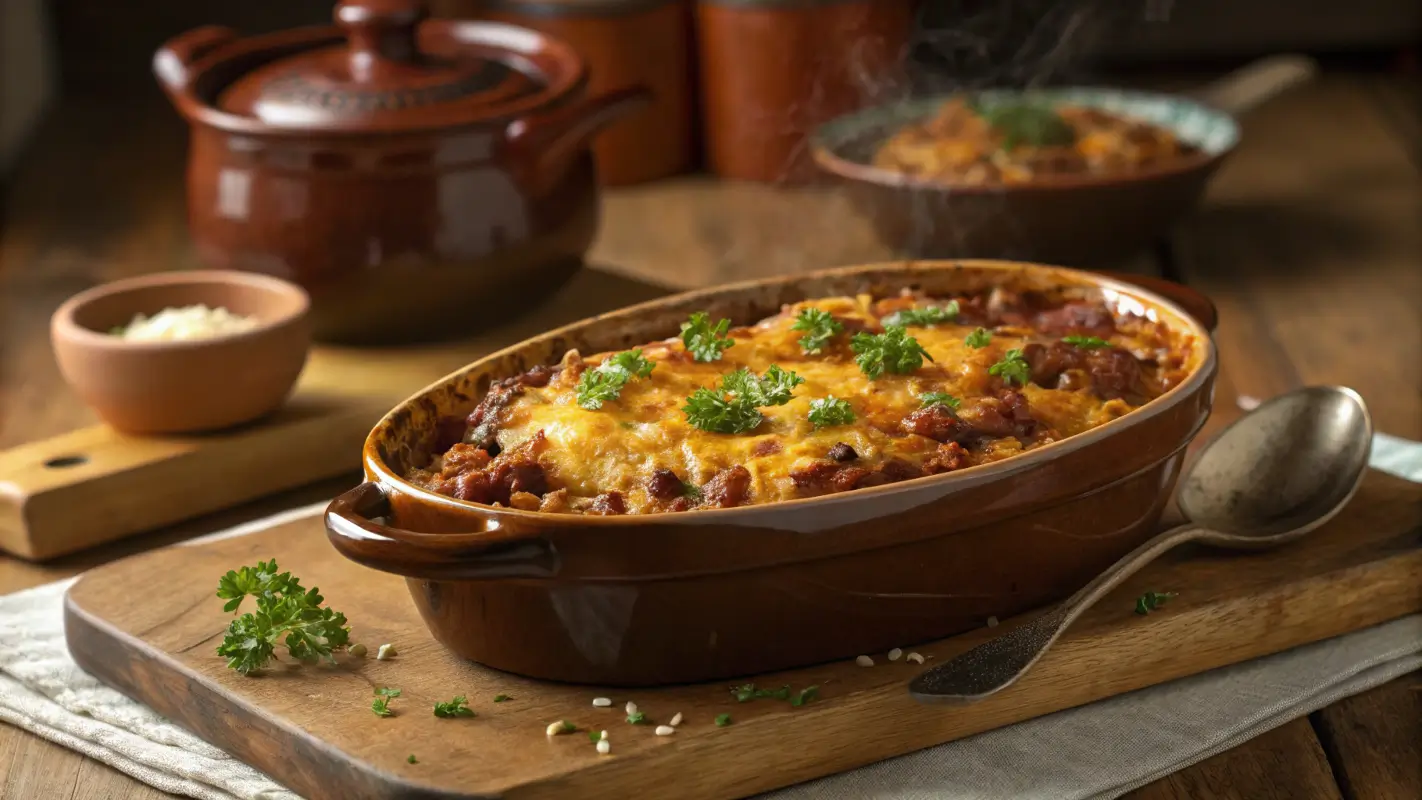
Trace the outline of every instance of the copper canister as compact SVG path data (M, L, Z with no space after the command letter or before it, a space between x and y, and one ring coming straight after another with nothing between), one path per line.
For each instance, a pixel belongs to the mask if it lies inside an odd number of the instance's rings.
M837 116L899 95L904 90L904 71L916 0L698 0L696 12L699 43L702 108L708 166L722 177L768 182L800 182L813 178L817 173L808 151L807 138L816 126Z
M590 67L589 91L639 85L651 88L654 104L601 135L592 144L600 181L605 185L631 185L687 171L694 161L691 19L690 0L482 0L457 11L541 31L571 44Z

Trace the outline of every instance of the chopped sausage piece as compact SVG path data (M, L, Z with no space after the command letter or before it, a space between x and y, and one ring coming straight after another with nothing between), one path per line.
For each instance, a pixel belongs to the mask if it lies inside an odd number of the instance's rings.
M460 472L472 469L476 470L485 468L491 460L491 455L485 450L470 444L458 443L449 448L443 455L441 473L443 477L454 477Z
M922 468L910 462L899 459L890 459L881 466L879 471L886 476L893 482L901 481L921 477L925 474Z
M855 450L847 444L841 442L836 444L830 448L827 455L831 459L837 462L846 462L856 460L858 456Z
M713 507L730 508L744 504L749 497L751 474L744 466L737 465L719 471L702 488L705 505Z
M764 439L756 443L752 450L752 456L757 457L763 457L779 453L782 449L782 445L779 441L772 439Z
M1044 333L1057 335L1076 334L1086 334L1104 337L1111 335L1116 329L1114 318L1111 313L1105 306L1098 303L1075 302L1066 304L1054 309L1039 312L1035 318L1035 327Z
M452 483L451 494L459 499L472 502L509 504L512 493L523 492L537 496L545 494L549 488L544 470L536 457L548 443L541 431L512 450L507 451L489 461L484 453L485 467L476 466L481 460L472 453L481 451L469 445L458 445L446 454L446 471L458 471L453 475L444 478ZM449 464L451 456L470 459L464 463Z
M1025 395L1015 391L1006 391L999 397L984 397L965 402L958 412L959 418L966 428L953 437L954 441L967 445L981 439L1016 437L1020 439L1029 438L1037 431L1038 423L1031 415Z
M691 498L683 495L672 501L667 509L672 512L681 512L689 510L695 506L695 501Z
M927 459L924 465L927 474L937 474L956 470L968 466L968 453L958 442L947 442L939 445L934 454Z
M463 438L465 442L488 449L493 445L498 423L499 413L529 386L538 387L546 386L557 371L553 368L541 365L518 375L494 383L484 398L466 419L468 429Z
M616 491L610 491L596 496L592 501L586 513L598 515L621 515L626 513L626 507L624 499L621 493Z
M1032 416L1024 395L1015 391L1006 391L999 397L975 398L964 403L956 412L940 404L919 409L909 414L901 423L905 430L943 443L952 442L971 447L983 440L1007 437L1028 438L1037 432L1038 423Z
M911 412L902 422L902 426L906 431L941 442L951 440L963 426L952 409L943 404L935 404Z
M657 468L647 481L646 489L649 495L659 500L670 501L682 496L686 492L683 483L671 469Z
M1103 399L1114 399L1143 394L1141 364L1131 353L1116 347L1085 349L1061 342L1054 342L1049 344L1033 343L1023 347L1023 357L1029 362L1033 382L1045 388L1065 389L1078 388L1079 374L1083 373L1089 378L1093 392Z

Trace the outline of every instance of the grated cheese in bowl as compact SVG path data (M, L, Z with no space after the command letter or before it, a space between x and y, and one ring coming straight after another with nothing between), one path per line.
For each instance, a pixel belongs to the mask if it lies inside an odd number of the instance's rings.
M127 325L113 330L112 334L129 341L178 341L204 339L244 332L257 326L256 318L234 314L223 307L210 308L204 304L191 306L166 308L150 317L140 313Z

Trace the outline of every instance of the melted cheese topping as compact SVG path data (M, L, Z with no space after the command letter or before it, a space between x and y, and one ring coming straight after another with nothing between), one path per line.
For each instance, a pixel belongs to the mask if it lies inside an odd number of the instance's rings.
M807 496L790 475L825 458L835 444L848 444L858 456L852 465L871 470L892 457L920 465L940 447L938 441L905 431L903 419L922 406L920 394L943 391L965 401L1002 393L1003 382L988 371L1008 351L1030 341L1057 341L1024 328L999 328L987 346L976 350L963 341L974 326L949 323L907 329L934 359L909 375L886 373L871 381L856 364L849 342L855 323L878 331L885 306L865 296L818 299L794 305L754 326L731 331L735 342L717 362L694 362L677 339L644 346L643 355L657 365L648 378L630 380L617 398L594 412L577 403L578 355L572 353L546 387L527 387L498 414L497 442L506 454L543 435L537 457L551 489L564 489L571 498L590 498L610 492L621 493L629 514L667 510L647 489L654 470L669 469L685 482L701 486L726 467L743 466L751 475L750 504ZM723 375L743 366L761 375L772 363L805 379L785 405L761 408L765 421L749 434L725 434L702 431L689 423L682 409L688 396L701 387L716 387ZM1133 407L1121 399L1103 400L1086 389L1044 388L1031 383L1015 389L1023 394L1042 432L1026 441L1008 435L973 447L967 465L998 460L1054 440L1082 432L1128 412ZM847 326L819 355L804 355L798 342L804 332L791 329L798 312L809 305L830 312ZM1125 324L1119 319L1111 342L1147 359L1162 351L1165 327L1139 319ZM831 395L849 402L856 416L854 424L817 428L809 421L810 401ZM1155 395L1162 389L1156 369L1148 365L1146 375ZM586 359L589 370L611 354Z

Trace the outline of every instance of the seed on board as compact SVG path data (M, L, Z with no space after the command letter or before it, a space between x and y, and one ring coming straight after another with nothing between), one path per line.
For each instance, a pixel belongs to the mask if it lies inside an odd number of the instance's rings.
M611 746L610 741L605 738L600 740L596 744L596 749L599 754L605 755L610 753Z
M368 653L366 645L359 643L353 645L349 648L349 652L352 656L359 657L363 657Z
M866 655L861 655L856 658L856 664L862 667L870 667L874 665L874 662L872 658Z
M887 657L889 661L897 661L902 655L903 651L899 648L896 647L887 652Z
M679 726L683 720L683 716L681 712L677 712L671 719L669 723L672 727Z
M668 736L673 734L676 730L672 726L666 725L660 725L655 730L655 734L658 736Z
M626 703L625 710L628 717L634 716L638 711L638 707L636 703L630 701Z
M925 659L922 655L916 652L910 652L906 657L907 661L919 664L923 664Z
M377 660L388 660L398 655L398 654L393 644L386 643L379 646L376 656Z
M609 707L613 704L611 698L601 697L597 697L592 700L592 705L596 707Z
M998 618L995 616L989 616L987 620L987 626L990 628L994 628L998 626L999 622Z

